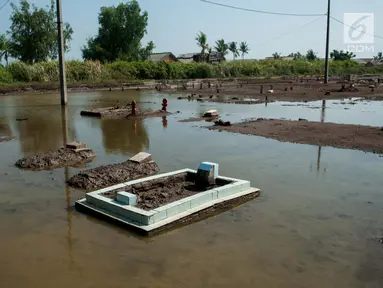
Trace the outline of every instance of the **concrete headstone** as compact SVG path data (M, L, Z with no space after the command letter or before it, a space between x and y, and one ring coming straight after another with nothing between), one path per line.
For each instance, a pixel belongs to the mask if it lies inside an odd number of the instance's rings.
M151 154L145 152L141 152L137 154L136 155L129 159L129 161L140 164L143 163L147 163L151 161L152 161L152 159Z

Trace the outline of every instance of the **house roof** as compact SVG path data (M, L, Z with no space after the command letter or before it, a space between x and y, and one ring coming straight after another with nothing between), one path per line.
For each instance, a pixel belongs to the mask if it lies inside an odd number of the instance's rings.
M165 60L163 59L169 56L171 56L175 58L177 58L170 52L164 52L162 53L154 53L150 55L149 60L150 61L155 62L159 62Z
M186 54L181 54L176 58L181 59L179 58L184 59L188 59L192 58L196 55L198 55L201 53L184 53Z
M372 59L372 60L367 62L366 64L373 64L371 65L376 66L383 65L383 60L381 59Z

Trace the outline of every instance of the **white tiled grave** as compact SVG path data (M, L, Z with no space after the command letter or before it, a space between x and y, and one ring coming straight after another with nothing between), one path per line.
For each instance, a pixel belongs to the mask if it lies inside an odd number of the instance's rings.
M259 189L250 187L250 181L220 176L215 179L220 180L227 180L229 184L199 193L148 211L127 204L123 201L119 202L114 199L103 196L105 193L125 188L131 185L159 179L163 177L167 177L185 173L196 173L197 171L190 169L184 169L167 173L152 176L123 183L88 193L85 198L76 202L76 207L100 214L108 217L138 229L144 232L150 232L170 223L174 222L195 213L220 203L251 194L259 192Z

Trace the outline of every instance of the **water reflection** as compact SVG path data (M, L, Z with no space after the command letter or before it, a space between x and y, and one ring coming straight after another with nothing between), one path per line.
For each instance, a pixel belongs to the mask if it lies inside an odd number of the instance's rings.
M0 142L11 140L12 136L12 132L8 124L1 124L0 122Z
M168 124L167 116L163 116L162 118L162 122L163 128L167 128Z
M107 152L132 154L137 153L144 150L148 150L150 146L149 138L143 121L139 120L111 119L106 119L104 120L100 120L100 124L102 132L104 146Z
M322 150L322 146L318 146L317 152L316 169L317 174L318 176L320 172L321 162ZM321 124L322 122L323 124L325 120L326 104L326 100L323 100L322 103L320 119ZM326 168L325 167L323 171L324 173L326 172ZM312 167L310 164L310 171L312 171Z
M39 107L32 113L32 111L27 113L17 108L15 112L16 119L28 116L28 120L16 122L14 126L20 140L20 146L23 153L24 157L37 154L38 153L56 149L64 145L62 135L64 130L68 131L64 135L68 135L70 139L76 139L76 131L73 125L74 121L68 121L68 112L67 108L61 111L61 107ZM69 140L67 136L65 142Z
M322 103L321 112L321 116L320 120L322 124L325 120L325 116L326 104L326 100L323 100Z

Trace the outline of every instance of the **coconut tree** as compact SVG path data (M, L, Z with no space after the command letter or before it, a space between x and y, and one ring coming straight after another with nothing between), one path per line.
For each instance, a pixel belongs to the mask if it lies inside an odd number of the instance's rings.
M2 61L3 56L6 63L6 65L8 65L9 49L9 43L7 38L5 34L1 34L3 35L0 35L0 65Z
M220 55L222 58L226 56L228 54L229 48L227 43L222 39L218 40L214 43L216 44L214 48Z
M248 44L245 42L241 42L239 48L240 53L241 51L242 59L244 59L245 54L248 54L250 50Z
M197 35L195 39L197 41L197 45L201 48L201 57L202 61L205 61L205 51L208 49L207 38L206 34L200 31Z
M318 60L318 58L317 53L316 53L311 49L307 51L306 55L306 59L309 61L313 61Z
M231 42L228 44L228 48L233 55L233 60L237 59L235 58L239 56L239 50L238 52L237 42Z

